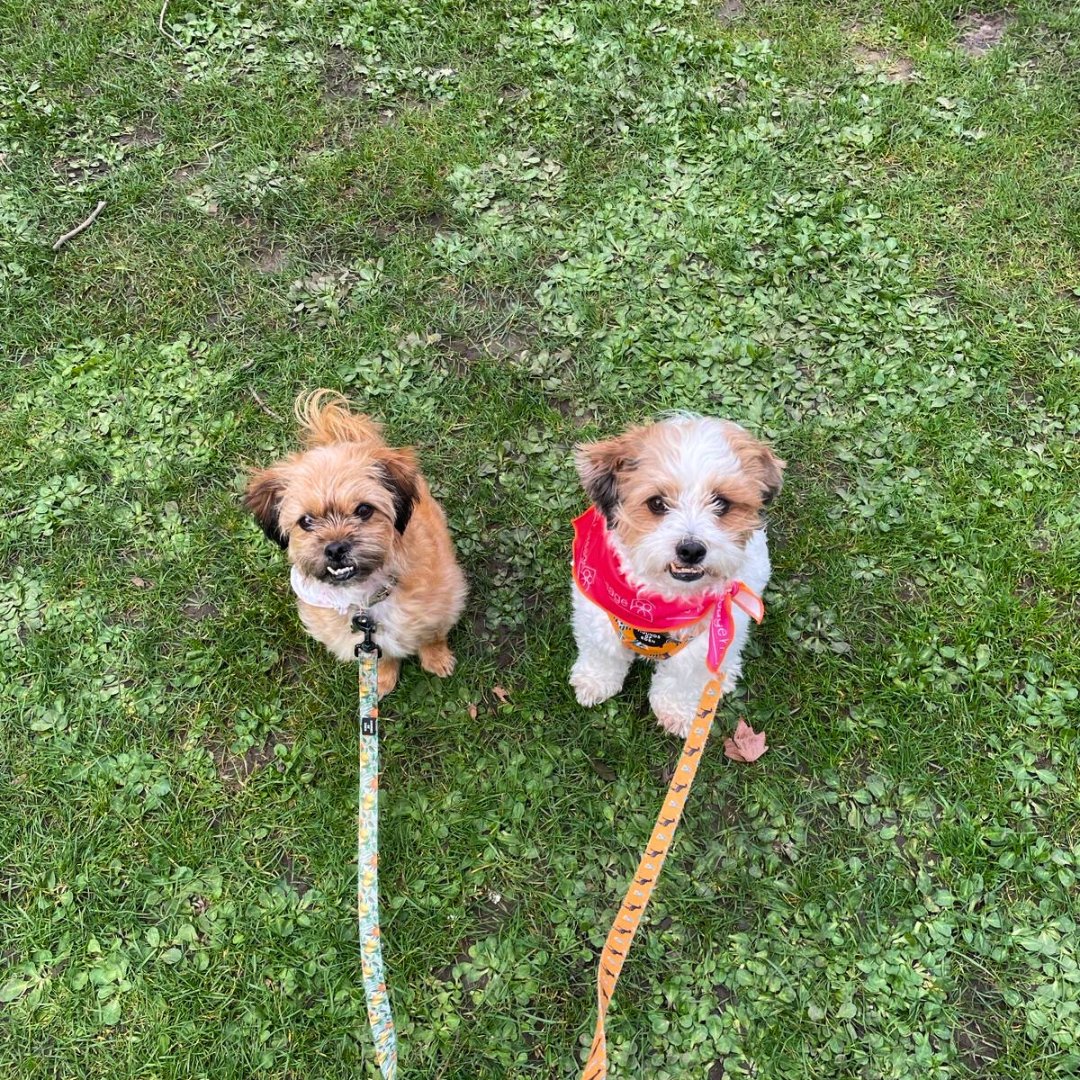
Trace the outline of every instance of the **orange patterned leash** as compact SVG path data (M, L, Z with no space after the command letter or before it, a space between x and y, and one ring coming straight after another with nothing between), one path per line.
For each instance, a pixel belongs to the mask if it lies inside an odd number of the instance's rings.
M604 1080L607 1075L607 1056L605 1022L607 1011L624 962L669 850L705 746L722 692L720 678L712 678L706 686L655 826L600 956L598 975L598 1017L590 1053L582 1074L582 1080Z
M736 582L718 601L710 627L710 647L707 663L713 675L705 687L651 837L601 953L598 974L598 1018L590 1051L581 1080L603 1080L607 1077L606 1014L626 956L664 864L701 758L723 692L720 668L736 632L731 605L736 605L758 623L763 618L764 608L760 598L740 582ZM623 641L627 646L646 653L653 647L640 639L629 640L623 635ZM676 651L687 643L688 639L677 642Z

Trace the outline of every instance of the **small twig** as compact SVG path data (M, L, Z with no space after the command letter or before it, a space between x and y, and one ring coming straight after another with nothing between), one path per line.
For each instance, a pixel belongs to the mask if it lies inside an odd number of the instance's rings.
M163 2L159 16L158 23L159 30L163 36L178 48L183 49L183 44L165 28L164 23L165 16L170 2L170 0L163 0Z
M57 251L66 243L90 227L107 205L106 200L101 200L87 218L71 230L58 238L52 245L52 251Z
M202 153L206 161L205 167L200 160L189 161L185 162L172 171L174 174L183 170L192 168L197 165L203 168L209 167L211 163L210 154L228 143L230 139L224 139L205 149Z
M262 399L254 387L250 387L249 392L263 412L280 422L283 422L282 417L270 408Z

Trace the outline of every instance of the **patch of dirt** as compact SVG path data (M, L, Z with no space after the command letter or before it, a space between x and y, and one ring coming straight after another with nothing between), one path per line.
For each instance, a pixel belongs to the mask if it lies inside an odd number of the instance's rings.
M475 907L472 912L481 933L490 934L497 932L500 926L513 916L519 906L499 893L491 891Z
M171 177L172 181L178 185L185 185L190 183L195 180L205 172L209 166L209 162L195 162L179 167L172 172Z
M909 58L895 55L884 49L874 49L857 43L851 50L856 69L863 73L878 75L891 83L908 83L914 80L915 74L914 64Z
M305 895L311 887L311 883L297 873L295 861L290 855L286 854L282 856L281 869L281 880L290 887L301 897Z
M964 990L961 995L962 1012L953 1031L953 1041L962 1064L975 1076L994 1076L993 1067L1004 1049L986 1014L1001 1007L1002 1001L1000 993L984 980L976 978Z
M714 8L712 14L718 21L730 23L742 17L745 13L745 4L740 0L724 0Z
M919 591L915 584L907 580L902 580L897 589L897 595L900 600L905 603L912 603L919 597Z
M261 746L253 746L241 757L230 753L227 747L219 746L211 749L211 753L217 767L219 778L226 790L232 793L240 791L254 772L268 764L276 761L274 749L277 744L290 745L287 739L272 734Z
M193 621L202 621L206 619L219 617L220 611L216 606L205 599L200 593L196 592L187 600L181 608L181 613L187 618Z
M1037 606L1039 599L1039 592L1035 578L1029 574L1023 574L1018 580L1015 593L1024 607L1031 608Z
M80 158L57 158L53 164L54 171L69 185L76 185L103 178L110 173L112 166L100 159Z
M377 239L384 242L389 242L401 231L401 227L399 223L392 221L384 221L375 219L367 223L367 227L373 232Z
M617 779L617 773L601 759L596 757L590 757L589 761L595 773L603 780L608 783L614 783Z
M598 414L595 410L581 405L577 400L558 397L550 394L546 399L549 406L570 422L577 428L583 428L596 421Z
M467 964L473 962L468 950L475 941L469 937L462 939L457 953L451 963L432 972L434 976L439 982L450 983L454 982L453 968L460 964ZM469 989L484 990L489 982L491 977L483 975L474 982L470 981L468 985Z
M161 132L151 121L139 121L131 131L122 133L116 136L115 140L118 145L135 150L146 149L160 144L164 138Z
M266 673L284 683L295 683L301 680L303 670L310 660L308 652L298 649L291 649L283 654L274 665Z
M982 57L1002 41L1005 33L1014 20L1009 12L998 12L986 14L971 12L961 17L956 24L959 32L957 43L960 50L970 57Z
M494 649L496 670L505 671L512 667L517 658L524 650L524 634L520 628L501 623L489 626L485 613L477 610L471 621L473 634L476 639L485 643L489 649Z
M448 223L448 220L445 214L436 210L423 214L419 219L419 223L434 233L438 233L445 229Z
M331 99L354 98L362 93L363 79L354 69L351 54L346 50L338 46L332 46L328 51L324 60L323 71L324 96Z
M257 245L252 261L255 268L261 274L276 274L288 268L291 262L290 254L286 246L275 241L266 241Z
M505 360L520 362L525 359L529 352L531 340L534 334L531 328L521 327L515 330L505 326L499 329L481 333L475 337L461 336L446 336L445 347L452 354L468 364L476 361L486 356L496 360Z

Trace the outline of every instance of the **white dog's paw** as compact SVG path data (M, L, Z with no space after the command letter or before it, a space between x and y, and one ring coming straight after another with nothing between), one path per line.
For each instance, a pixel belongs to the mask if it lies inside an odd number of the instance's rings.
M578 703L585 707L591 707L601 703L618 693L622 686L623 679L587 670L580 670L575 666L569 681L574 690Z
M667 732L681 739L685 739L689 732L694 714L686 715L675 713L662 713L654 709L659 725Z

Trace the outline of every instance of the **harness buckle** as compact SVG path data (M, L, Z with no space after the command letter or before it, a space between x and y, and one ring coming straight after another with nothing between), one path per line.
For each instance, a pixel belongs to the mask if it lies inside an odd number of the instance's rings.
M362 653L369 654L374 652L377 656L381 656L381 649L374 643L373 636L377 628L377 624L368 612L359 612L352 617L351 628L354 633L360 633L364 635L363 640L357 643L353 652L358 658Z

